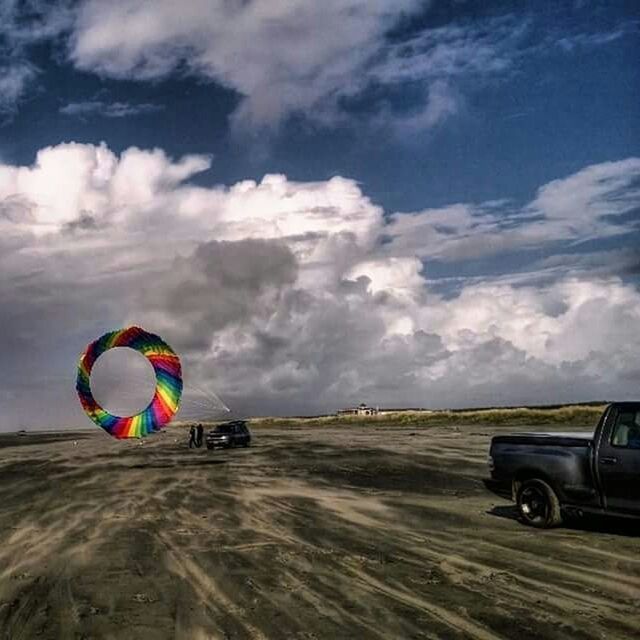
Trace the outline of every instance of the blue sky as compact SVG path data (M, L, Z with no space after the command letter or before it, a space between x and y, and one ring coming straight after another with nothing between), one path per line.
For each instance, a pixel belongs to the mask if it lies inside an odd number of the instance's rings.
M554 380L552 402L602 396L591 373L595 355L608 351L607 330L579 341L560 358L545 351L564 331L556 317L575 324L590 286L596 299L626 300L620 322L638 291L638 263L640 100L639 10L634 2L445 2L340 0L320 6L310 2L226 3L216 0L144 3L139 0L52 2L4 0L0 6L0 219L5 226L5 290L12 300L25 302L24 318L35 312L23 279L42 270L45 259L55 273L32 285L55 297L71 283L62 255L84 257L97 246L111 246L112 257L90 275L107 288L99 294L124 310L99 317L79 300L66 306L81 328L66 334L61 314L61 363L94 331L130 320L145 320L184 344L195 371L248 412L318 411L372 396L382 404L431 404L436 399L423 388L451 389L459 383L442 369L446 360L459 372L482 344L492 343L498 358L532 358L532 377L501 396L474 380L467 400L445 393L447 404L541 401L548 395L543 379ZM167 253L171 260L221 257L227 249L212 243L231 242L253 257L248 241L287 244L298 271L293 281L284 261L264 283L247 266L247 290L265 298L259 311L232 296L222 319L207 306L176 315L159 301L131 296L140 272L164 273L151 248L136 270L127 261L142 229L154 237L154 218L181 227ZM342 368L327 355L341 352L334 343L317 353L306 343L279 343L277 337L322 318L297 313L292 299L305 293L310 301L330 297L350 348L387 349L399 370L410 369L404 388L393 391L385 373L368 382L364 373L383 366L364 359ZM529 323L507 329L499 309L471 312L464 305L481 292L514 298L548 334L547 347L516 337ZM414 362L423 345L420 331L441 340L421 364ZM370 305L377 322L358 324L356 304ZM445 313L472 317L470 327L443 325ZM581 362L584 378L575 390L565 367ZM538 318L555 305L541 298L563 299L569 312ZM209 284L224 300L230 283L215 277ZM23 377L39 360L35 352L17 367ZM256 362L259 352L278 373L271 379ZM260 186L265 175L281 175L284 182ZM340 393L331 379L342 379L354 392ZM237 390L236 376L250 378L246 393ZM223 365L237 370L226 377L211 373ZM341 265L342 272L322 271L317 264ZM24 402L11 390L16 416ZM369 282L363 289L343 289L350 282ZM292 199L312 209L289 211ZM117 167L127 168L129 178L116 178ZM200 340L185 338L184 323ZM119 195L127 179L130 198ZM171 220L172 209L189 212ZM324 286L310 285L314 272ZM229 354L219 345L235 341ZM477 335L465 343L465 330ZM136 273L127 281L120 270Z

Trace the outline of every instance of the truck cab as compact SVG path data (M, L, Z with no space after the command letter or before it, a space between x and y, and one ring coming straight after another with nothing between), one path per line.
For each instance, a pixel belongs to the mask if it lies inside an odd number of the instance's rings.
M640 514L640 403L622 403L612 406L608 416L606 414L603 426L596 434L594 457L597 477L601 491L603 508L624 514Z
M522 521L533 526L548 527L560 525L565 514L592 512L631 517L640 517L640 402L621 402L608 405L602 415L594 432L543 433L518 433L494 436L489 453L489 463L491 478L486 481L487 486L499 495L508 495L516 502Z

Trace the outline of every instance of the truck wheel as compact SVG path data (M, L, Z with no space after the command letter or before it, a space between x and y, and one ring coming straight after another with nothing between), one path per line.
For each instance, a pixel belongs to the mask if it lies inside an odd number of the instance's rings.
M538 479L531 479L522 482L517 492L516 501L521 518L527 524L539 528L551 528L561 525L562 517L559 500L554 490L545 481Z

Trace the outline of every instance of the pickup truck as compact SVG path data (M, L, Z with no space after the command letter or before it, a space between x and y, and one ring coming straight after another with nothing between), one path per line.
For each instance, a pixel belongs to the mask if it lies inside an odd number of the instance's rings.
M594 432L542 433L521 433L493 436L488 457L491 477L485 481L486 486L496 493L515 501L522 521L535 527L548 528L560 525L565 516L593 513L640 518L640 402L621 402L608 405L600 419Z

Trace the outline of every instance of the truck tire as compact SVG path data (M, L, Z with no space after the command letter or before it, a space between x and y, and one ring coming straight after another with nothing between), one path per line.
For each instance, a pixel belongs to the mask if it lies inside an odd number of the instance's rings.
M537 528L550 528L558 526L562 523L562 517L559 500L555 492L551 486L541 479L530 479L522 482L517 491L516 500L519 513L521 518L524 523Z

